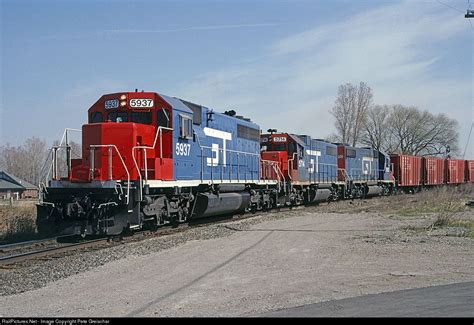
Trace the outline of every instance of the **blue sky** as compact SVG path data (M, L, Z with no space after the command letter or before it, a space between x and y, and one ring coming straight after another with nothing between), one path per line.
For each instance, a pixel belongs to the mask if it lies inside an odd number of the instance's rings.
M86 110L104 93L141 89L155 91L193 101L220 111L233 109L260 124L263 129L272 128L324 137L333 132L333 120L328 111L334 103L338 85L349 82L365 81L373 88L375 103L414 105L435 113L444 113L460 122L460 147L464 148L473 117L473 58L474 30L460 12L467 9L467 0L399 1L262 1L43 1L1 0L1 76L0 143L21 144L28 137L35 136L51 142L59 137L65 127L79 128L86 120ZM474 135L467 156L474 159Z

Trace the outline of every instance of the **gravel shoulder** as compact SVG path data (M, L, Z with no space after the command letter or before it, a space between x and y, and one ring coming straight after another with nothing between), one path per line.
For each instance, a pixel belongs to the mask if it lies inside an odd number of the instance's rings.
M456 229L430 227L436 219L436 215L428 214L409 216L393 213L386 197L368 202L340 202L341 204L296 209L279 213L273 212L249 219L189 229L181 233L48 261L28 264L21 268L0 271L0 315L4 317L15 316L75 316L79 317L108 316L248 316L285 308L369 294L474 280L474 238L460 236ZM473 208L457 212L463 219L474 220ZM347 206L347 213L333 213L331 209L342 211Z

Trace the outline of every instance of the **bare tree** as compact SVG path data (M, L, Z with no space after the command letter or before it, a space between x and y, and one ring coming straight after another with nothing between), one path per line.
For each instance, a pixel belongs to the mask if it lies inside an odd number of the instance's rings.
M357 87L349 83L339 86L338 91L338 96L334 106L330 112L336 119L335 124L338 138L341 142L350 144L354 147L360 140L362 126L364 125L367 113L372 101L372 90L363 81Z
M407 107L400 105L395 105L388 120L389 130L389 135L387 139L386 150L393 152L416 155L440 155L445 154L448 146L453 154L458 153L458 132L456 131L458 124L456 120L448 118L445 114L434 115L427 111L421 111L415 107Z
M336 143L341 141L338 135L333 133L333 134L330 135L325 137L324 140L328 142Z
M46 158L47 152L46 141L34 137L26 140L23 146L13 147L8 144L5 146L0 147L0 168L5 170L8 172L33 184L38 184L39 180L39 175L40 169Z
M389 141L389 126L388 122L391 112L392 108L387 105L376 105L368 109L366 118L362 130L361 143L372 147L379 150L386 146Z

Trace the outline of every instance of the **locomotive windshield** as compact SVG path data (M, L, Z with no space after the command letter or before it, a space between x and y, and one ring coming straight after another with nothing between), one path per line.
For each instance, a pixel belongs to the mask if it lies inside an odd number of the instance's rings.
M271 145L273 151L286 151L286 145L285 143L281 143L279 144L275 144Z
M131 112L131 122L133 122L143 124L151 124L152 120L152 113L150 112Z
M114 122L128 122L128 113L126 112L109 112L107 116L107 120Z

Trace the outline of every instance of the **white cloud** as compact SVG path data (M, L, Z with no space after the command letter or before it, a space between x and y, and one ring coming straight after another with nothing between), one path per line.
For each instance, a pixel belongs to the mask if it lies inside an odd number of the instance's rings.
M471 121L465 117L471 114L472 80L442 79L432 77L444 55L444 41L457 37L472 36L463 18L454 11L429 3L402 2L371 10L335 23L315 27L269 44L263 58L202 75L189 83L178 93L183 97L223 111L231 108L253 119L265 129L270 127L297 133L305 133L321 138L333 133L333 120L328 111L333 106L338 86L343 83L365 81L373 88L375 102L383 104L396 104L415 105L436 113L444 112L461 123L460 147L464 146ZM474 148L469 154L474 159Z

